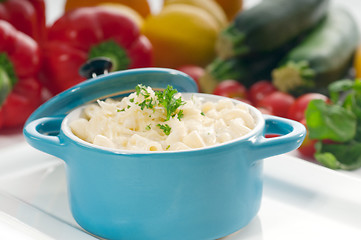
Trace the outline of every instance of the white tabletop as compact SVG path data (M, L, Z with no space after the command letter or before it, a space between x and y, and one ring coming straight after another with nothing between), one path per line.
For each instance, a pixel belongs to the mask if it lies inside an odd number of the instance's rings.
M264 191L261 208L258 214L249 225L233 234L221 239L227 240L259 240L336 239L361 239L361 169L353 171L335 171L304 160L297 157L296 153L292 153L269 158L264 160ZM0 239L71 239L95 239L97 238L85 232L75 221L72 216L68 205L65 169L63 161L34 149L27 144L20 132L0 133ZM356 17L361 25L361 0L334 0L333 3L346 6ZM62 13L58 10L63 8L64 0L56 1L47 0L47 13L50 17L48 23L52 22ZM245 0L245 5L250 6L259 0Z
M331 170L288 154L272 157L264 160L264 192L260 211L256 217L249 225L233 234L222 239L227 240L251 240L328 239L361 239L361 175ZM15 226L23 232L29 227L42 233L49 238L62 239L94 239L94 237L84 232L72 217L68 202L65 168L63 161L32 148L26 143L21 135L6 137L7 140L14 140L10 146L0 148L0 211L17 219L22 223ZM5 137L0 137L0 146L4 146ZM10 229L14 230L13 224Z

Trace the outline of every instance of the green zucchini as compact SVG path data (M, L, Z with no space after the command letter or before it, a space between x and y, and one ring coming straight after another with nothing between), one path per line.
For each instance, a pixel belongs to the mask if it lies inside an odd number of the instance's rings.
M219 82L229 79L237 80L245 86L249 87L256 82L260 80L271 80L271 71L278 66L279 63L288 51L290 51L300 41L296 40L289 43L275 50L270 53L256 54L249 56L235 57L224 59L220 57L216 57L205 69L205 74L200 79L200 86L203 92L211 93Z
M249 9L240 12L232 23L219 34L216 45L217 55L222 58L227 58L235 56L241 56L250 55L254 53L271 52L292 40L298 37L303 33L315 26L327 13L329 5L329 0L263 0L261 3Z
M301 43L289 52L281 62L279 67L272 71L272 80L275 86L280 90L298 95L306 92L324 88L330 83L345 77L350 68L354 54L359 43L359 33L357 24L349 12L341 8L332 8L325 19L314 29L305 38Z
M267 56L260 56L251 59L247 58L233 58L223 59L218 57L211 63L207 66L205 70L205 74L201 77L199 81L202 91L208 93L212 93L217 84L224 80L231 79L238 81L247 87L251 86L256 81L264 79L271 79L271 70L275 68L283 55L275 53L276 54L270 54Z
M206 67L205 72L199 79L200 88L203 92L208 93L212 93L213 91L220 82L227 79L237 80L241 82L246 79L254 79L252 72L248 66L247 62L241 60L236 58L230 58L225 60L221 58L216 58L213 62Z

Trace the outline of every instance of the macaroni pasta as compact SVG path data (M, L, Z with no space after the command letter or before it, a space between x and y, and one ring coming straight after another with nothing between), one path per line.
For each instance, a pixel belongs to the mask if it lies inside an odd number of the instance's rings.
M149 87L138 85L137 91L119 101L108 99L86 106L82 112L80 118L71 122L70 127L73 133L80 138L92 144L111 148L144 151L174 151L205 147L223 143L242 136L251 131L255 125L255 121L245 104L234 104L230 99L223 99L216 102L202 102L200 98L194 96L188 100L183 100L181 94L173 90L172 94L160 96Z

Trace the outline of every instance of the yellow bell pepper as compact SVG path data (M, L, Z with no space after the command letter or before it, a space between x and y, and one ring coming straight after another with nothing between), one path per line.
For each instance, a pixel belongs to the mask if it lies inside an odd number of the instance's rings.
M167 6L171 4L186 4L194 6L201 8L205 10L211 15L215 18L214 19L218 22L220 28L224 28L228 23L227 17L224 11L220 5L214 0L164 0L164 6Z
M99 6L106 7L122 13L131 19L137 24L140 29L142 29L144 18L136 11L132 8L126 5L117 3L112 3L107 2L97 5Z
M193 6L185 4L170 4L162 9L158 14L148 16L145 20L143 27L143 32L151 42L153 46L154 64L160 67L168 67L175 68L183 65L190 64L204 66L210 62L215 56L215 44L219 29L219 25L215 19L206 10Z

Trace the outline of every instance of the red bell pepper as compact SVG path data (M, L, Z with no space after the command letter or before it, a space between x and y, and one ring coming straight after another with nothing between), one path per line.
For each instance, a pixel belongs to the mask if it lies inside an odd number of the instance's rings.
M55 94L85 80L78 72L80 67L88 60L95 57L107 57L111 59L113 64L112 72L131 68L146 67L152 66L152 47L150 42L145 36L140 33L140 29L135 22L121 13L108 8L100 7L85 7L72 10L67 12L52 25L48 30L48 41L44 47L44 55L43 76L45 85Z
M7 21L13 25L18 30L23 32L30 36L38 42L42 44L45 40L46 34L46 28L45 5L44 0L0 0L0 19Z
M0 129L5 128L21 126L34 109L39 106L42 101L41 94L42 88L37 76L40 69L41 61L39 45L31 38L22 32L18 31L8 22L0 20Z

